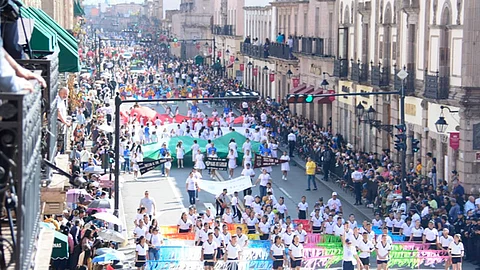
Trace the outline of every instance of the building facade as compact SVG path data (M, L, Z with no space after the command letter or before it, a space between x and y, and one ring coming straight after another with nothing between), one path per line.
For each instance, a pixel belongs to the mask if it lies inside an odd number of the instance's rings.
M75 21L74 14L74 0L44 0L40 1L41 5L40 7L38 5L38 1L32 0L30 1L32 5L26 4L26 6L30 6L41 8L44 11L52 18L61 26L65 29L73 29Z
M427 162L426 155L430 151L437 160L437 178L448 180L452 170L457 170L467 191L480 181L479 177L480 167L476 159L480 157L477 153L480 149L480 110L471 103L480 96L479 67L478 57L474 52L479 49L474 40L474 35L479 33L480 29L478 14L480 7L474 1L448 0L412 0L408 1L390 0L376 0L366 1L340 0L336 7L338 27L338 45L335 49L334 75L338 80L337 88L340 93L360 93L400 90L403 86L407 95L405 109L408 138L407 144L408 168L410 163L420 159L425 166ZM384 149L393 149L392 126L399 123L400 115L398 95L385 95L338 98L333 107L333 129L341 133L360 150L379 153ZM356 108L360 103L365 108L372 107L377 113L375 124L358 118ZM421 150L417 153L411 153L410 142L412 138L420 140ZM435 126L440 115L449 123L444 133ZM401 68L408 72L408 77L402 81L397 75ZM393 157L398 154L392 151Z

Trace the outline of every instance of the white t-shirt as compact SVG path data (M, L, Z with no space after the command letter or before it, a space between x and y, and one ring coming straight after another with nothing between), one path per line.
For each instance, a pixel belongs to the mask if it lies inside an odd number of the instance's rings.
M336 209L334 210L339 211L341 206L342 206L341 202L337 197L336 199L330 198L327 203L327 204L329 207L329 209Z
M366 242L362 239L357 242L357 246L360 252L359 257L362 258L366 258L370 257L370 254L375 248L372 241L371 240L367 240Z
M301 231L295 230L294 235L297 235L299 237L299 241L300 243L304 243L306 239L305 239L307 235L306 231L304 230Z
M411 236L416 237L422 237L423 235L424 230L423 227L419 227L419 228L414 227L412 228L411 229Z
M158 247L162 245L162 240L163 238L159 232L158 234L154 235L156 234L151 234L149 238L148 239L153 246Z
M178 222L179 229L184 230L188 230L193 225L190 219L188 217L186 221L182 221L184 220L180 218L180 220Z
M247 235L243 234L241 236L237 234L237 245L241 246L240 247L240 248L244 248L246 247L248 242L248 238Z
M214 239L210 244L207 239L207 241L203 242L202 248L204 253L205 254L209 255L213 255L218 246L217 245L216 241Z
M138 252L138 255L141 256L146 256L148 250L148 246L149 245L145 244L143 246L139 244L137 244L136 247L136 252Z
M298 209L302 211L306 211L308 207L308 202L303 203L301 202L299 203L298 204Z
M154 199L150 197L148 198L145 197L141 199L140 204L146 208L146 213L150 215L154 214L153 213L153 205L155 205L155 201Z
M425 238L427 241L431 241L436 240L439 234L437 229L436 228L430 229L431 228L426 228L423 233L424 236L425 234Z
M195 189L195 180L193 178L189 177L186 179L187 189L187 190L194 191Z
M443 237L445 236L443 235L439 237L439 241L441 246L444 248L448 248L453 241L454 241L453 237L449 235L447 237Z
M326 234L334 234L334 228L336 225L336 223L332 221L326 221L324 224L325 231L323 232Z
M389 259L388 256L390 249L391 251L391 246L388 242L384 245L382 242L378 242L376 246L377 252L377 260L387 260Z
M246 195L244 198L244 202L245 206L249 206L251 207L254 201L255 200L253 196L249 195Z
M266 223L260 222L258 225L260 232L264 234L269 234L270 230L270 223L268 223L268 220Z
M335 224L333 227L334 235L336 236L340 236L344 234L344 226L342 225L338 226L338 224Z
M351 244L349 245L344 245L343 257L343 261L352 262L353 265L356 265L357 263L356 258L355 260L354 254L356 254L356 249L355 245Z
M321 227L321 226L323 222L323 220L321 216L319 215L318 217L314 215L314 216L311 217L312 225L314 227Z
M282 238L283 242L286 246L290 246L292 244L293 236L294 238L294 233L283 233Z
M241 249L241 248L238 244L236 245L235 246L229 243L226 248L227 258L231 260L239 259L239 253Z
M144 238L148 229L146 226L143 226L141 229L138 225L134 230L134 234L136 237L137 238L141 238L139 237L144 236Z
M403 233L403 235L409 237L410 237L412 232L413 224L407 225L407 223L403 223L401 229L402 227Z
M272 244L271 249L273 256L283 256L285 249L284 245L282 244L281 243L278 247L276 244Z
M461 255L464 250L464 246L462 242L459 242L457 245L456 243L452 241L449 245L449 249L451 250L451 254L454 255Z
M291 251L292 257L295 258L302 258L303 256L303 246L300 242L298 245L298 246L292 243L289 247L289 251Z
M286 210L287 212L287 207L284 203L282 204L276 203L278 204L275 204L274 208L278 210L279 213L284 214L285 212Z
M258 183L262 186L266 186L269 181L271 178L269 174L263 174L263 173L259 176L260 182Z

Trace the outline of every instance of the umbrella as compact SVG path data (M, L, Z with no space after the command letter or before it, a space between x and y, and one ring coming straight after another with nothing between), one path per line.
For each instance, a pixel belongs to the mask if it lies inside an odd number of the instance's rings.
M104 241L119 242L123 242L125 241L125 237L119 232L110 229L106 229L108 230L105 230L98 232L98 236L102 238Z
M103 173L105 170L100 167L102 166L90 166L86 167L83 171L85 173Z
M83 196L85 197L90 196L86 190L84 189L71 189L66 192L67 197L67 203L75 203L77 202L79 197Z
M86 212L88 213L86 214L89 214L93 212L94 211L96 211L98 213L108 212L109 209L105 208L88 208Z
M105 122L104 124L103 124L99 126L98 127L99 130L102 130L108 133L113 133L114 131L114 127L111 126L106 124Z
M93 215L95 218L106 221L106 222L111 223L118 225L121 225L122 223L120 219L114 215L109 213L104 212L102 213L98 213Z
M110 248L101 248L96 250L96 255L113 254L115 254L118 258L119 261L123 261L126 260L126 257L124 253L120 251Z
M57 231L54 231L54 242L51 257L52 260L64 260L68 259L69 255L68 242L68 238L69 237L64 234Z
M107 253L99 256L94 257L92 261L94 263L100 263L111 262L117 260L119 260L115 254L111 253Z
M111 209L111 205L109 200L105 199L96 199L89 204L88 208L98 208Z
M111 180L110 179L110 175L108 174L104 174L106 175L102 175L99 179L100 185L105 188L112 188L114 187L114 183L115 177L112 173ZM122 176L119 176L119 181L120 183L124 182L124 180Z

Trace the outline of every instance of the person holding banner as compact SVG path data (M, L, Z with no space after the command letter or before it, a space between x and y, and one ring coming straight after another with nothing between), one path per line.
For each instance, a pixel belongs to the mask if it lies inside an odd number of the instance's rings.
M282 163L281 162L282 179L286 181L287 179L288 172L290 169L289 163L290 159L290 157L288 156L286 151L284 151L282 157L281 155L280 160L286 161Z
M183 142L181 141L179 141L176 147L177 166L177 168L184 168L184 158L185 150L183 146Z
M217 254L217 249L218 247L216 242L214 241L213 232L209 232L207 241L204 242L202 246L201 255L201 261L204 261L204 269L207 270L213 270L214 268L215 263L217 259L216 252Z
M278 236L275 236L273 245L271 246L270 255L273 261L273 269L280 270L282 270L286 257L285 251L285 247L282 243L282 241L281 237L277 235Z
M459 234L455 234L454 237L454 241L449 244L449 253L451 260L453 270L461 270L462 268L462 259L464 256L464 246L462 242L461 241L461 235Z

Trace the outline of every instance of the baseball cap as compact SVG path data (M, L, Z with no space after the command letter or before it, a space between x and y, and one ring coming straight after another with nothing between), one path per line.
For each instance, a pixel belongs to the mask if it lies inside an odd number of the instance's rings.
M350 239L346 239L345 242L347 243L351 243L351 240Z
M337 196L337 192L333 192L332 195L333 196Z

